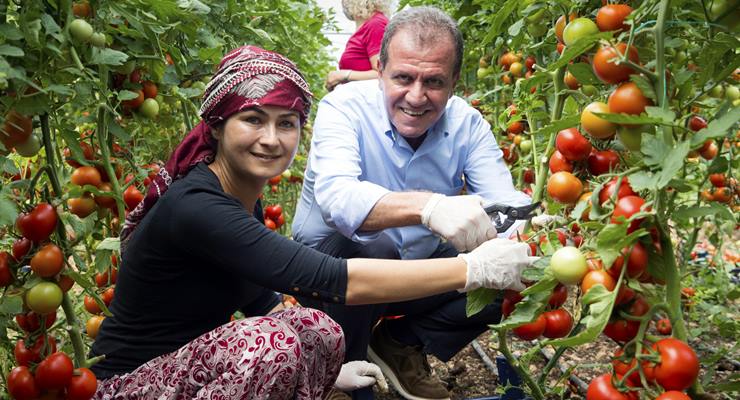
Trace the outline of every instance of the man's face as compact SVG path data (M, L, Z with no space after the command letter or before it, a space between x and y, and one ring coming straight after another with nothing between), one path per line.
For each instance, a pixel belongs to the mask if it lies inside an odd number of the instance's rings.
M453 41L448 37L440 35L441 40L437 40L433 43L418 44L413 34L401 29L393 37L388 47L388 62L380 69L380 80L385 99L385 105L393 125L402 137L416 138L421 136L441 117L458 77L453 75L455 53Z

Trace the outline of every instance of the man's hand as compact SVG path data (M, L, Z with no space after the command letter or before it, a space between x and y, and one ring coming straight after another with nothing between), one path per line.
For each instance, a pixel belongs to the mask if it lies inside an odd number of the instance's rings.
M422 223L434 233L449 241L458 251L471 251L487 240L495 238L497 233L489 217L483 209L481 197L476 195L446 196L439 194L433 194L427 202L422 211Z
M351 361L342 365L340 372L335 382L334 387L339 390L347 392L370 386L377 383L382 391L387 391L388 387L387 383L379 367L375 364L364 361Z
M521 272L539 258L530 256L528 244L505 239L496 238L486 242L468 254L458 255L467 262L467 275L465 288L460 291L465 292L482 287L502 290L511 289L518 291L526 289L521 280Z

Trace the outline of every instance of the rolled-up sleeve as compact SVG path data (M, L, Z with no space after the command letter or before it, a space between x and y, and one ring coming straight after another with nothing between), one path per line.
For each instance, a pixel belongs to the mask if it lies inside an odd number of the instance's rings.
M326 223L334 227L345 236L357 242L362 242L374 239L380 233L376 232L357 232L363 223L379 199L391 191L374 183L359 180L363 173L363 162L360 149L359 127L352 125L352 110L348 107L338 107L326 98L320 104L314 125L310 156L310 163L316 177L314 191L317 204Z
M464 171L467 186L470 193L480 195L484 200L485 204L495 203L516 206L531 204L531 198L524 193L519 191L514 187L511 174L503 158L503 153L495 141L488 122L478 114L471 123L471 142L468 147L468 155L465 162ZM522 222L516 223L504 233L498 233L503 237L508 237Z

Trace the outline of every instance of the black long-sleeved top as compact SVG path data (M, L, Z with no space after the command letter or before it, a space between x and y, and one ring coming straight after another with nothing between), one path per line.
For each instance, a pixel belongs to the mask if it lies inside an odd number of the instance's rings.
M247 212L238 199L224 192L216 176L203 162L194 167L186 177L176 181L147 214L131 237L124 254L111 307L113 316L105 319L91 351L92 356L105 354L105 360L91 367L99 380L129 372L153 358L173 351L205 333L227 322L235 310L242 310L247 315L263 315L279 302L275 291L306 295L331 302L344 303L347 284L346 261L325 255L268 230L259 220Z

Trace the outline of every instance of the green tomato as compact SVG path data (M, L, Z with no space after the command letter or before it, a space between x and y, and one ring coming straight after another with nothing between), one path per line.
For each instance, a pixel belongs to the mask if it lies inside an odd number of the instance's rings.
M734 101L740 98L740 89L736 86L728 86L725 91L725 98L731 101Z
M598 94L598 89L593 85L582 85L581 88L581 92L585 95L590 97Z
M565 45L569 46L576 42L578 39L599 33L599 29L595 22L590 19L581 17L574 20L567 24L563 32L563 40Z
M36 155L39 151L41 147L41 140L36 134L32 134L25 142L15 145L16 152L20 155L24 157L32 157Z
M526 140L522 140L519 145L520 150L523 154L527 154L531 151L532 147L532 141L528 139Z
M38 314L47 314L56 310L62 302L63 296L63 292L57 284L46 281L42 281L27 291L25 296L26 304L30 309Z
M69 31L73 39L79 42L88 42L93 34L94 31L92 26L88 22L83 19L75 19L70 23L69 27Z
M151 119L156 117L159 112L159 105L155 99L149 98L144 101L141 105L138 110L139 113L144 116Z
M542 36L547 33L548 29L547 25L546 24L538 23L532 23L527 25L527 30L530 35L534 37L538 37Z
M292 177L292 173L290 169L287 169L281 174L284 179L290 179Z
M526 19L529 23L536 23L542 20L545 15L546 9L547 8L543 7L541 8L535 12L527 16Z
M106 47L106 38L105 34L97 32L90 37L90 41L92 45L99 48L103 48Z
M574 285L579 283L588 271L588 267L586 261L586 257L575 247L571 246L567 246L557 250L551 257L549 268L557 280L564 285Z
M675 54L674 59L674 63L678 64L682 64L686 61L687 57L687 55L685 51L679 51Z
M486 77L490 75L491 71L491 69L489 68L478 68L477 71L477 78L481 80L486 78Z
M644 129L640 126L634 127L620 126L618 132L618 136L620 140L625 147L631 151L636 152L640 150L641 146L641 136Z
M724 94L725 91L723 86L721 85L717 85L710 90L710 96L716 98L723 98Z

